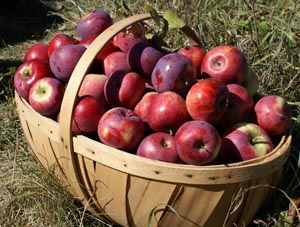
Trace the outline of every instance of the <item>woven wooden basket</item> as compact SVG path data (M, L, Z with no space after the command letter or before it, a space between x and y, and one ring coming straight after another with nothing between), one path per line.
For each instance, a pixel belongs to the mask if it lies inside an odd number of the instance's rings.
M265 202L270 192L270 186L275 186L280 179L283 167L288 157L291 141L291 135L284 135L276 148L266 156L248 161L227 165L197 166L166 163L143 158L105 145L97 141L81 135L73 136L71 130L71 121L76 97L82 81L98 51L118 32L134 23L152 18L147 14L142 14L126 18L116 23L99 35L86 51L78 63L68 84L61 108L61 119L60 123L36 113L27 102L16 94L15 99L20 120L24 133L34 153L44 168L54 172L63 185L92 213L100 216L107 221L123 226L135 226L139 227L148 226L202 226L209 227L230 226L234 223L238 226L245 226L250 222ZM187 33L192 42L198 43L197 37ZM184 27L183 32L190 30L190 28Z

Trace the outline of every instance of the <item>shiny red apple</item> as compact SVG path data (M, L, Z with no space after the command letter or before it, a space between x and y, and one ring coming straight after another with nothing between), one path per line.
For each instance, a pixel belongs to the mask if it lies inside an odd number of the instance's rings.
M113 39L113 44L122 51L125 52L126 52L135 44L141 42L146 42L147 40L145 36L145 29L141 23L137 23L132 25L115 35Z
M197 83L192 86L188 93L186 97L186 106L189 113L193 120L201 120L209 122L215 125L221 120L223 114L226 110L228 105L229 93L228 89L223 81L219 79L211 78L207 78L198 81Z
M141 118L144 122L148 123L148 119L150 107L152 103L155 98L159 93L158 93L155 91L148 91L150 92L146 92L140 100L135 106L134 108L134 112L139 116L141 117Z
M204 57L206 53L205 49L202 47L198 45L191 45L193 46L188 46L182 47L177 50L177 52L186 56L192 60L192 61L195 66L197 74L197 77L200 78L201 74L201 65Z
M119 51L115 51L106 56L103 61L103 67L105 75L109 76L115 72L116 71L120 70L127 71L131 71L127 61L127 55L125 52Z
M265 155L272 151L274 147L273 143L270 137L266 131L256 124L247 122L243 122L235 125L226 131L222 138L220 154L221 159L226 163L231 163L249 160Z
M61 33L56 35L50 40L50 41L48 45L48 54L49 58L50 56L54 50L61 46L69 44L78 44L79 42L79 40L75 38L74 37L67 34Z
M171 91L165 91L167 92L159 93L152 101L152 103L149 108L148 119L148 123L151 129L155 131L159 131L171 133L175 133L178 128L186 121L190 120L190 116L187 110L186 106L185 101L178 93Z
M196 165L203 165L211 162L216 159L219 153L221 144L221 139L219 134L216 128L211 124L205 121L196 120L192 120L185 123L180 126L175 135L176 150L180 158L184 163Z
M78 92L78 96L81 97L89 95L99 100L103 105L107 107L108 106L107 102L105 98L104 91L104 86L107 79L107 76L102 74L88 74L86 75L85 75Z
M271 135L279 135L287 131L290 126L291 122L291 113L290 108L286 99L281 96L277 95L268 95L264 96L258 100L254 107L256 118L258 125L264 129L268 133Z
M39 59L43 60L47 62L49 62L48 49L48 44L44 43L35 43L37 44L33 44L30 48L29 47L25 53L24 58L24 62L33 59Z
M246 88L241 85L237 84L226 84L227 88L229 92L229 97L226 111L224 113L222 116L222 119L217 126L223 130L225 130L235 124L241 122L249 122L253 111L254 103L252 96L251 96Z
M31 88L29 93L28 100L29 98L29 103L35 111L45 116L51 116L57 114L60 110L61 105L65 90L65 85L61 82L55 78L51 77L43 77L34 83Z
M79 130L81 134L97 132L98 124L99 121L101 117L106 111L106 110L102 103L97 99L91 96L82 96L76 104L74 111L73 117L74 123Z
M201 68L201 76L206 79L207 77L220 79L227 84L232 83L242 84L246 79L248 69L248 65L247 60L245 56L241 50L234 46L228 45L221 45L213 48L207 52L202 61Z
M100 141L105 144L115 148L121 149L125 151L131 151L138 146L139 142L141 141L144 136L145 131L145 127L144 123L140 117L131 110L123 107L115 107L105 112L98 123L98 127L97 131Z
M35 82L41 78L46 77L54 77L49 65L46 61L38 59L31 59L19 65L14 75L14 88L18 94L18 95L27 100L28 100L29 91L32 86Z
M176 150L175 142L175 138L169 134L165 132L154 132L144 138L140 143L137 149L137 155L143 157L144 157L155 160L172 163L178 163L179 161L179 157Z
M112 107L122 106L126 108L133 109L134 107L142 97L144 94L146 89L144 80L140 75L134 72L121 71L117 71L107 78L104 87L104 92L105 98L108 104Z

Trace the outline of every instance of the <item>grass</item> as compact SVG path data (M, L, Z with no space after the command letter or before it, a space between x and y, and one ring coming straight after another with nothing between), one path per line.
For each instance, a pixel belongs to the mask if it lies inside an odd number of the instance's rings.
M144 1L120 1L80 0L76 1L68 0L53 1L47 0L20 0L17 6L10 10L0 10L0 133L0 227L25 226L108 226L100 220L92 216L58 184L54 177L41 168L39 164L33 156L22 134L14 104L12 82L15 69L21 62L26 49L35 42L48 42L55 34L63 32L77 36L75 24L81 16L95 8L107 10L116 21L128 15L144 12ZM252 226L299 226L299 221L291 222L287 216L291 198L300 198L300 188L299 157L300 93L299 89L300 79L300 1L288 0L263 1L255 0L231 0L224 2L213 0L188 0L182 1L175 0L171 1L147 1L150 5L161 11L171 8L183 19L196 30L203 43L208 49L216 45L226 43L236 45L245 53L249 63L258 74L260 82L259 92L263 94L278 94L283 96L289 101L292 111L292 129L293 138L291 154L285 167L281 183L274 191L278 196L276 200L267 204L265 208L255 220ZM167 38L174 49L187 43L185 37L174 30Z

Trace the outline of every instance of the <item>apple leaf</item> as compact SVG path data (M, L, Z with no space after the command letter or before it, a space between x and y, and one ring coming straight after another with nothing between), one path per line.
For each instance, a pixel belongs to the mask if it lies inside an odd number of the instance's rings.
M175 12L171 10L166 10L164 14L163 15L164 19L168 22L169 26L169 28L181 28L185 26L187 24L180 18L179 18Z
M146 4L144 7L144 10L150 14L153 19L156 23L158 25L160 25L160 21L161 17L157 11L152 7L151 6Z

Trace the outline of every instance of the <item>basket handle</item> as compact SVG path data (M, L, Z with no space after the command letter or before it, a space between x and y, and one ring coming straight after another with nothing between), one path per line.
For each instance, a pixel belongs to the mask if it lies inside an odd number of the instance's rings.
M77 96L82 82L84 77L88 71L94 59L100 50L118 33L124 29L135 23L142 21L147 20L152 18L150 14L146 13L144 14L140 14L128 17L115 23L100 34L90 45L86 50L78 62L76 66L68 83L62 103L60 115L59 132L63 154L61 155L66 158L61 160L64 171L68 171L68 176L75 180L69 183L74 184L78 185L71 185L79 190L80 190L79 182L81 182L80 177L76 170L75 162L74 157L71 125L73 113L75 102ZM198 44L202 46L200 40L194 31L188 26L186 25L181 29L189 39L191 44L194 45Z

